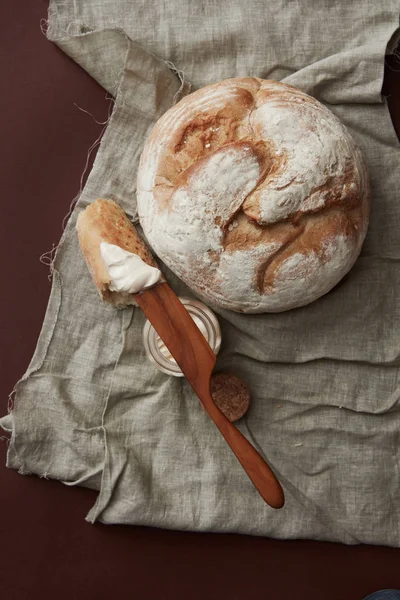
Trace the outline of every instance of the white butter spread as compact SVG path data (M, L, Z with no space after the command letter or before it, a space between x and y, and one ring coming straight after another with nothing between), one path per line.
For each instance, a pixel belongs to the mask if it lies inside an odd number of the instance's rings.
M160 270L149 265L145 262L137 255L123 249L113 244L102 242L100 245L101 257L108 271L111 281L109 285L109 290L117 292L124 292L134 294L139 292L156 284L162 280L162 276Z

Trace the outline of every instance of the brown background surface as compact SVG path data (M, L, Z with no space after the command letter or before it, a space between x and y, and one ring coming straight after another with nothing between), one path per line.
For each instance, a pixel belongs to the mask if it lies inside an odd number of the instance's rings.
M128 597L146 600L195 600L201 598L239 600L277 599L338 600L362 599L367 593L384 588L400 588L400 550L365 546L350 547L334 544L305 541L286 542L235 535L183 533L136 527L90 525L83 519L95 500L95 492L29 476L23 477L5 468L6 444L0 444L0 597L10 600L58 598L94 599ZM87 110L100 122L107 118L109 107L105 92L90 77L43 36L38 22L47 16L47 0L1 0L0 5L2 92L0 96L0 180L1 184L0 243L2 282L0 300L1 353L0 414L5 414L8 394L27 366L33 353L44 315L50 288L47 268L39 262L40 255L51 248L61 235L61 222L78 191L88 149L104 128L75 107L74 103ZM385 88L396 126L400 133L400 63L393 58L387 60Z

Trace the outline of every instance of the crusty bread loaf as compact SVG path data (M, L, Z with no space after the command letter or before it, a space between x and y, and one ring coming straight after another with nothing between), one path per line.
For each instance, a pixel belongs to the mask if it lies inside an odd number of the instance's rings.
M101 256L100 247L101 241L116 245L130 252L138 255L145 262L154 267L157 265L148 249L137 233L134 227L118 204L111 200L99 199L88 206L84 211L79 214L76 225L80 246L93 279L102 299L118 307L135 304L133 295L128 293L111 291L109 287L111 281L106 267Z
M294 87L277 82L251 78L229 79L204 88L184 98L159 119L148 139L140 161L137 186L139 216L145 235L159 257L188 285L201 296L219 306L242 312L278 312L307 304L332 289L349 270L358 256L367 230L370 199L369 179L362 155L344 125L322 104Z

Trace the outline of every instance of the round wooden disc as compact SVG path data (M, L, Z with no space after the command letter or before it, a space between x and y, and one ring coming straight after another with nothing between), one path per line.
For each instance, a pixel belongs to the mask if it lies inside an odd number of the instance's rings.
M242 417L247 411L250 404L250 393L246 384L238 377L232 374L226 373L218 373L211 376L211 394L215 403L224 415L232 422L236 421Z

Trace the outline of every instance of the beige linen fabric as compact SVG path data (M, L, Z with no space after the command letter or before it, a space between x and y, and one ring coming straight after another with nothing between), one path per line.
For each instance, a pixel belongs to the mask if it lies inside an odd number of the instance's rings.
M399 147L381 91L385 51L394 49L400 8L398 1L287 2L280 0L153 2L121 0L51 0L48 36L117 98L115 106L89 179L63 236L54 263L52 292L37 349L27 372L18 384L14 409L0 423L13 433L7 460L9 467L100 490L96 503L87 518L92 522L140 524L182 529L239 532L283 538L306 538L400 546L400 501L399 497L400 359L400 256ZM373 199L370 227L361 257L347 277L329 294L309 306L282 314L242 315L217 309L224 339L216 368L233 371L247 380L252 394L252 409L238 426L268 458L284 485L287 503L280 512L265 506L185 381L159 373L145 357L141 339L144 318L139 309L116 310L101 303L81 256L74 227L77 213L98 196L116 199L134 220L136 216L135 181L138 161L146 137L157 119L184 93L224 78L249 75L277 79L297 86L327 104L348 127L364 151L371 175ZM165 268L167 278L176 292L187 295L191 292Z

